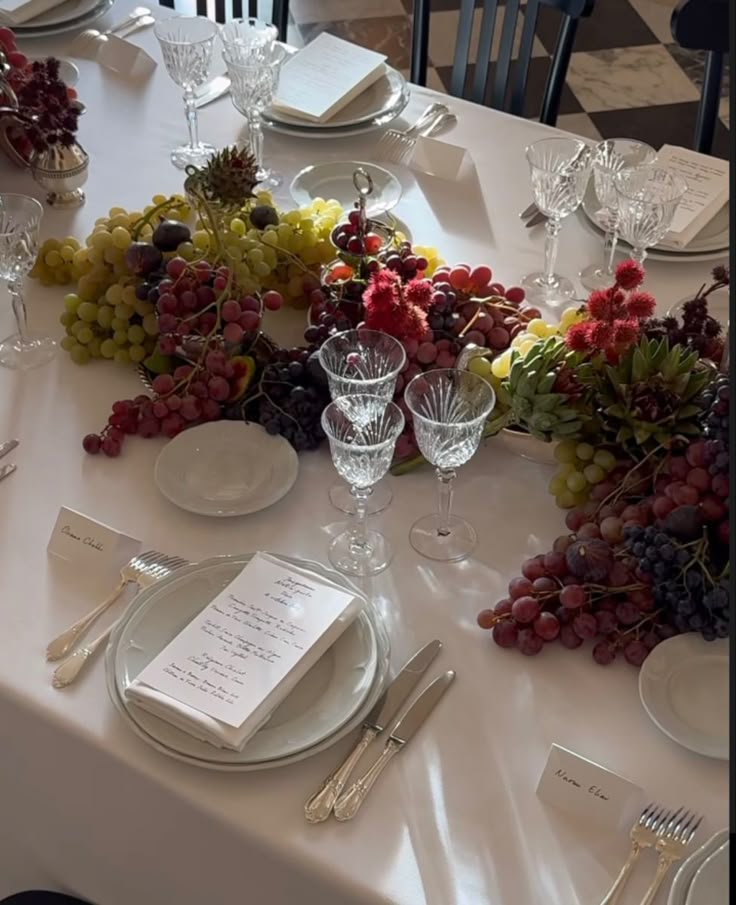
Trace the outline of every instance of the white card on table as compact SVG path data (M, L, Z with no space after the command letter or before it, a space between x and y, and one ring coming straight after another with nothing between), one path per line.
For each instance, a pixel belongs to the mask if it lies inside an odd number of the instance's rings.
M135 79L150 75L156 67L156 62L146 51L122 38L111 34L102 45L97 55L97 61L106 68L123 76Z
M454 182L459 177L461 169L468 155L465 148L429 137L421 136L417 138L410 166L412 170Z
M275 97L272 104L275 109L316 122L325 122L379 78L385 70L384 63L386 56L323 32L309 44L283 64Z
M61 507L47 546L48 553L63 559L87 573L107 574L118 571L140 550L141 541L67 507Z
M563 747L553 744L544 770L537 785L537 796L547 802L584 819L616 829L634 820L641 810L643 792L641 788L623 777Z
M665 239L665 243L680 248L685 247L721 209L729 197L729 161L676 146L664 145L658 153L656 165L671 170L684 178L688 185L688 190L676 209L672 223Z
M229 726L241 727L248 721L257 729L264 718L343 632L357 614L361 603L351 592L320 581L319 577L291 567L265 554L257 553L237 577L177 635L138 676L136 684L145 685Z

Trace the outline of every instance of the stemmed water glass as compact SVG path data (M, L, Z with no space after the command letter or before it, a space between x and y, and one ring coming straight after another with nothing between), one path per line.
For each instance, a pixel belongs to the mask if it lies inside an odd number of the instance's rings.
M489 383L481 377L468 371L452 369L437 369L416 376L407 386L403 397L410 411L417 444L424 457L436 467L439 495L437 513L420 518L411 528L410 541L416 551L431 559L443 561L458 561L469 555L477 541L476 532L466 520L451 513L453 485L457 468L469 461L479 446L485 422L495 403L495 394Z
M570 280L555 273L559 234L562 220L578 208L583 198L590 172L592 157L590 147L583 141L571 138L546 138L532 144L525 150L530 170L533 193L536 206L546 217L545 267L543 272L534 272L524 277L521 283L530 299L552 305L561 303L574 293L574 286Z
M667 234L678 206L688 189L686 181L678 175L664 168L651 165L626 170L616 175L614 181L618 207L618 234L633 247L632 257L640 264L644 262L648 248L660 242Z
M282 176L263 165L263 134L261 122L261 114L272 102L277 86L281 66L286 56L285 48L274 43L270 48L262 47L257 54L246 56L237 48L233 50L226 48L222 53L231 82L231 98L235 108L247 119L250 150L258 163L257 178L261 186L275 188L281 184Z
M379 407L385 407L393 398L398 376L406 362L406 353L401 343L390 335L370 329L347 330L332 336L319 349L319 361L326 375L332 399L359 394L367 394L375 398ZM374 514L384 510L390 503L393 494L385 483L370 489L367 504L368 514ZM330 500L336 508L349 514L354 512L354 498L344 483L337 483L330 490Z
M212 145L199 141L195 89L204 83L208 78L211 64L214 40L217 34L217 26L205 17L181 17L168 18L156 23L154 32L159 42L167 72L174 82L183 89L190 142L171 151L171 159L176 167L183 169L190 165L197 167L203 166L216 149Z
M226 52L237 61L245 63L269 53L277 39L278 33L276 26L254 18L233 20L220 27L220 36Z
M581 284L588 290L603 289L612 284L614 277L614 259L617 241L617 227L618 207L614 179L616 174L630 168L653 163L656 157L656 151L646 143L625 139L607 139L600 142L593 151L592 171L595 193L600 205L595 215L596 222L605 230L604 247L604 259L601 266L591 264L580 272Z
M397 405L374 395L357 394L339 398L328 405L323 412L321 423L329 442L332 459L338 472L350 486L355 503L354 524L331 541L328 554L331 564L343 573L362 576L374 575L386 568L393 556L390 545L383 535L367 528L367 503L372 486L385 475L391 463L396 442L404 427L404 417Z
M0 342L0 365L13 369L26 370L46 364L55 356L57 349L55 341L42 334L28 331L26 306L23 295L23 278L31 271L38 252L39 232L43 209L40 203L33 198L19 194L0 194L0 278L7 282L18 331Z

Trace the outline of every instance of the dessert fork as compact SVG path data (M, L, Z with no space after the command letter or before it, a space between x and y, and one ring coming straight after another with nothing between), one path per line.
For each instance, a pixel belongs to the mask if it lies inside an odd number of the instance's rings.
M389 129L383 133L376 147L376 160L398 163L412 150L416 142L416 138L421 134L423 129L431 125L434 127L434 121L444 114L450 114L449 108L445 104L439 103L434 103L429 105L414 124L405 130Z
M145 587L168 574L175 569L188 564L186 560L154 551L148 551L142 554L134 556L121 570L119 583L108 597L90 612L76 622L47 645L46 658L49 662L63 658L82 635L86 632L96 619L106 611L118 598L128 583L136 583L141 587Z
M683 857L703 818L687 811L681 814L682 807L658 831L657 836L656 849L659 854L658 864L654 878L640 905L651 905L665 876L672 864Z
M657 832L662 827L666 827L668 819L672 816L671 812L654 804L649 804L643 811L639 819L630 830L631 850L629 855L609 891L602 901L600 905L615 905L618 901L629 875L637 860L642 849L655 846L657 839Z

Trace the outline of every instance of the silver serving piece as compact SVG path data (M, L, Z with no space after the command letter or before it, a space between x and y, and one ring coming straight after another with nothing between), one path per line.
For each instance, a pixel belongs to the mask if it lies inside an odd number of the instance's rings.
M46 200L50 206L58 208L75 208L84 204L86 197L82 187L88 179L89 156L81 145L76 141L69 146L51 145L44 151L34 155L31 161L31 172L34 179L47 193Z

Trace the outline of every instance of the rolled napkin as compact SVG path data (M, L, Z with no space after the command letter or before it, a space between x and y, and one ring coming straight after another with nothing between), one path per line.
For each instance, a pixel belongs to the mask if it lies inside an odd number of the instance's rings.
M25 23L62 4L66 0L0 0L0 24L12 27Z
M366 601L326 578L265 553L257 553L239 575L178 634L126 689L125 695L132 703L194 737L217 747L240 751L283 700L360 613Z

